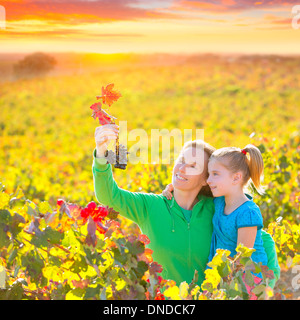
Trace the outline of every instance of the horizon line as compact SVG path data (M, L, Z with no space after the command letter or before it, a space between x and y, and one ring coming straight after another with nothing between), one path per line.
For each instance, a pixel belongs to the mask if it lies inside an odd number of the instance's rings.
M31 51L21 52L12 51L2 52L0 50L0 55L7 55L11 54L18 55L26 55L35 53L39 52L51 54L93 54L98 55L96 54L103 55L140 55L138 56L147 55L164 55L183 56L206 55L221 55L225 56L232 55L238 55L247 56L251 55L264 56L271 56L269 55L278 56L300 56L300 53L287 53L265 52L249 52L251 53L232 51L234 52L224 52L210 51L206 52L202 51L194 52L168 52L164 51L158 52L136 52L132 51L124 52L115 52L107 53L103 52L81 51L54 51L36 50Z

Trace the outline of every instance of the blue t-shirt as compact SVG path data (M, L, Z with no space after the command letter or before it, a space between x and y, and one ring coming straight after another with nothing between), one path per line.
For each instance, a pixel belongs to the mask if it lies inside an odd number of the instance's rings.
M238 229L244 227L252 227L257 226L257 233L254 245L255 252L251 256L252 260L257 263L262 261L262 265L267 265L268 261L261 236L261 230L263 227L263 219L259 208L253 201L251 196L246 195L249 199L231 213L227 215L224 213L225 203L225 196L214 198L215 210L213 218L213 232L209 260L211 261L216 252L216 249L226 249L230 251L232 258L236 253L237 241L238 233ZM261 276L261 274L256 274L257 276Z

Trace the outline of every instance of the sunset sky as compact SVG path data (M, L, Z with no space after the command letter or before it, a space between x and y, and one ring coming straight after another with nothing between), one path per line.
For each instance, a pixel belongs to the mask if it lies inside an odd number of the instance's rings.
M193 0L98 0L18 0L0 1L0 5L5 8L6 16L6 29L0 29L0 52L20 52L47 51L56 52L69 51L80 51L102 53L136 52L140 53L164 52L173 53L219 52L293 54L300 54L300 29L292 28L292 7L300 3L300 0L275 1L223 0L219 1Z

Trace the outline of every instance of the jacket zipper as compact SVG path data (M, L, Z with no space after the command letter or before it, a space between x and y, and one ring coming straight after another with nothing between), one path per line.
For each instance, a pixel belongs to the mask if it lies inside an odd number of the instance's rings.
M184 218L182 217L183 220L186 221L187 225L188 237L188 265L191 266L191 243L190 226L190 222L189 222ZM171 230L174 234L175 230L175 220L172 213L171 209L167 203L167 208L170 214L172 221L172 228Z
M187 223L188 229L188 265L191 266L191 239L190 226L190 222Z

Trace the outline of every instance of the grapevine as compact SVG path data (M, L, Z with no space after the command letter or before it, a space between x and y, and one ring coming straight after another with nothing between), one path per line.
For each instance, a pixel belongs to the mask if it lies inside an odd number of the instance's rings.
M102 95L95 97L99 100L102 100L102 103L99 101L95 103L90 107L93 111L92 118L97 119L98 117L100 125L111 124L115 124L115 120L116 118L110 115L102 109L102 104L106 105L110 107L110 106L122 96L117 90L113 90L115 84L109 84L105 87L106 88L102 87ZM107 150L105 154L108 163L114 164L114 168L126 169L127 161L127 156L128 152L125 146L119 144L119 137L117 137L116 144L115 153L111 150Z

